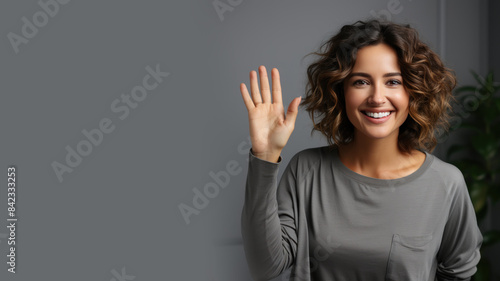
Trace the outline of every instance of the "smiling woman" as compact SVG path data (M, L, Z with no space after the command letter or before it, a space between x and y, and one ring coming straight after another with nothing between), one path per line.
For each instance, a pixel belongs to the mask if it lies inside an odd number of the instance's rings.
M448 116L447 111L451 108L452 90L456 84L456 79L452 72L445 67L437 55L425 44L419 40L417 31L411 27L394 24L382 24L376 21L344 26L341 31L323 44L319 52L312 52L321 57L307 68L309 82L306 97L301 106L305 106L313 121L314 125L313 130L317 130L326 136L329 144L347 144L354 138L354 128L347 118L344 101L345 81L358 72L362 62L357 59L360 55L381 67L380 62L388 68L390 64L393 70L386 71L400 73L399 81L409 96L409 106L408 111L411 117L402 124L399 136L398 146L403 151L409 152L413 148L419 147L432 151L437 143L434 133L439 129L445 130L448 125ZM362 54L370 51L374 55L385 55L382 59ZM379 44L386 46L367 50L363 47L373 47ZM362 66L369 65L367 60ZM365 73L364 78L369 74Z
M417 31L408 26L374 20L345 26L322 46L319 59L307 68L309 82L303 105L313 119L313 128L327 137L329 146L304 149L293 156L284 170L280 183L276 184L282 151L294 128L301 98L296 98L290 103L285 117L278 70L272 69L272 99L265 66L259 67L260 91L255 71L250 71L251 98L243 82L240 88L248 113L252 146L249 150L249 163L241 225L245 252L251 273L256 280L269 280L292 266L290 280L323 280L346 281L366 280L419 281L469 280L475 273L483 240L463 176L457 168L430 154L436 144L435 131L446 128L452 90L456 82L453 73L445 67L437 55L418 39Z
M355 133L364 135L364 137L373 138L383 138L389 135L397 135L399 128L404 122L408 115L408 110L409 96L402 84L402 78L395 51L387 45L383 43L366 47L358 51L356 62L353 68L353 71L344 83L344 89L346 104L346 113L350 121L356 129ZM362 136L354 137L356 141Z
M388 45L384 43L364 47L357 52L357 57L351 73L345 80L343 85L345 104L345 111L348 119L355 129L352 141L347 144L341 144L344 148L342 152L347 151L354 152L348 148L355 147L364 147L370 143L373 149L381 153L391 153L386 148L391 146L397 142L400 128L407 119L409 112L409 94L403 86L403 81L396 52ZM418 169L425 159L424 152L412 151L413 157L409 158L407 166L395 171L394 175L390 175L390 170L380 171L357 166L355 160L344 153L340 155L344 163L351 169L357 172L371 177L388 178L395 178L408 175ZM402 163L394 163L396 167Z

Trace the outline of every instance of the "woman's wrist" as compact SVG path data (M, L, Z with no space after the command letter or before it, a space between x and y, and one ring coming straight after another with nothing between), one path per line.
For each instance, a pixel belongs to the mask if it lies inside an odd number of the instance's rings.
M263 152L257 152L257 153L252 150L252 154L256 157L262 160L264 160L270 162L278 163L279 158L281 154L281 151Z

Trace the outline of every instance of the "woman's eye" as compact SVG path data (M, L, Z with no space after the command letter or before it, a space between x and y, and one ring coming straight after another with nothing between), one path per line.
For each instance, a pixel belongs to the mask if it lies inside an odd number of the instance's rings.
M399 85L402 83L398 80L389 80L387 83L387 84L392 85Z
M364 80L357 80L353 82L353 85L356 86L368 85L368 81Z

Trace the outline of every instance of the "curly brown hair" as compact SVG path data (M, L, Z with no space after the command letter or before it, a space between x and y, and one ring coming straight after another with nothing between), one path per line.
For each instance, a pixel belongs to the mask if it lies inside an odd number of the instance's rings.
M330 146L346 144L352 141L354 137L354 127L346 115L343 82L349 76L355 63L357 51L366 46L384 43L393 48L396 52L403 79L403 86L409 94L409 116L399 129L398 142L398 147L401 151L409 153L413 149L432 151L437 144L436 133L448 130L449 126L448 120L453 98L452 90L456 85L456 79L454 73L449 69L445 67L439 57L424 43L419 39L417 31L409 26L375 20L358 21L351 25L344 25L339 32L321 45L318 52L313 52L306 55L314 54L320 57L307 68L308 82L306 86L306 96L300 106L305 107L313 121L313 128L310 135L316 130L326 136Z

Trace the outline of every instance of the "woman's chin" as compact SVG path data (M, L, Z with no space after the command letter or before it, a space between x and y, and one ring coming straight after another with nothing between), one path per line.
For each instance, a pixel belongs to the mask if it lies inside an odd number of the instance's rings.
M367 139L379 140L393 138L394 136L397 140L397 132L384 130L369 130L362 133Z

